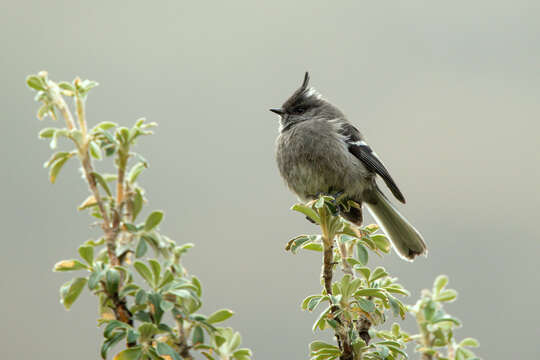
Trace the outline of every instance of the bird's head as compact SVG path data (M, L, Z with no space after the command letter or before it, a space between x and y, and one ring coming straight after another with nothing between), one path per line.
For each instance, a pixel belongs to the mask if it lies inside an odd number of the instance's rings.
M269 110L280 115L280 131L286 131L296 124L305 121L316 119L333 119L344 115L335 107L323 98L319 92L309 85L310 76L306 71L302 84L282 106L283 107Z

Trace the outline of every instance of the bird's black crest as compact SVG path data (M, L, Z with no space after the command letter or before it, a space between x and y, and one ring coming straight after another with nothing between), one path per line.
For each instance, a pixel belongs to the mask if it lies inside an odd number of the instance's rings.
M309 84L310 76L309 78L309 74L306 70L304 78L301 88L302 89L306 90Z

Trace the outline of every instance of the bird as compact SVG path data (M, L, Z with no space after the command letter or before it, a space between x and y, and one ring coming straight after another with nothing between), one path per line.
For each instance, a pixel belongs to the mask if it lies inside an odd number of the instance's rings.
M377 185L376 178L381 178L395 198L402 203L406 202L403 194L379 157L368 144L359 129L349 121L342 111L327 100L314 88L309 85L310 77L307 71L301 85L279 108L269 109L279 116L279 133L276 143L276 159L280 174L289 188L304 203L316 199L322 194L340 194L340 198L356 202L360 207L339 207L341 217L358 226L363 223L362 204L366 207L389 239L398 255L405 260L411 261L419 255L427 255L427 246L421 234L415 228L395 207Z

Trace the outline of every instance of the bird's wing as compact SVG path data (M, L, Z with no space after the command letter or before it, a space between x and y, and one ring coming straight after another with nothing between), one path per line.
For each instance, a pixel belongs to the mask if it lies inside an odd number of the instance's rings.
M387 170L377 155L366 142L362 140L362 136L358 129L356 129L351 123L343 123L339 132L345 137L346 144L347 143L349 152L351 153L362 162L367 169L379 175L384 181L393 194L400 202L405 203L405 199L403 195Z

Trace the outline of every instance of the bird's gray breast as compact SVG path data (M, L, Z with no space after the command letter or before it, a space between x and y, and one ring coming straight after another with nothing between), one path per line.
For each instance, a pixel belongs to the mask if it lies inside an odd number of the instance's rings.
M342 136L337 132L336 125L330 121L322 120L310 120L297 124L290 129L280 134L277 140L277 151L276 156L279 169L282 176L290 189L297 194L301 200L306 201L315 197L320 193L325 193L343 191L350 193L361 193L367 182L363 179L369 176L368 172L362 164L350 153Z

